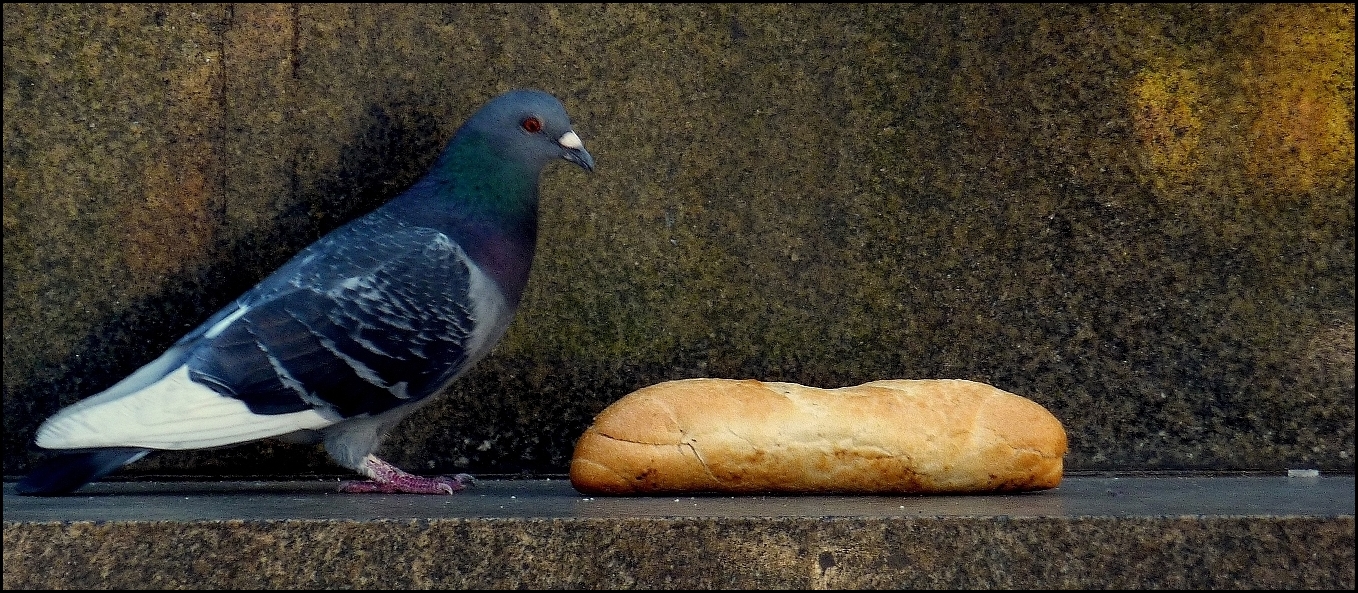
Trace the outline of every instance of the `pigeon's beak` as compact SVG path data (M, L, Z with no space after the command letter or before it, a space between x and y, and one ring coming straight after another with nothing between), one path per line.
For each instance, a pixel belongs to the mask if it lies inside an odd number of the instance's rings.
M568 161L576 164L580 166L588 172L593 172L595 167L595 163L593 158L588 151L584 148L583 143L576 133L572 131L568 131L558 139L558 144L566 150L562 157Z

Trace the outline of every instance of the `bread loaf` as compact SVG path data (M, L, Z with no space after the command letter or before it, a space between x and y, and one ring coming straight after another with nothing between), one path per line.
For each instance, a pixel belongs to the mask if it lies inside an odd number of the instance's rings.
M576 444L570 471L571 484L581 493L618 495L704 492L753 493L976 493L1038 490L1056 487L1061 481L1067 442L1061 423L1040 404L982 383L963 380L885 380L837 389L820 389L789 383L717 379L690 379L661 383L632 392L602 411Z

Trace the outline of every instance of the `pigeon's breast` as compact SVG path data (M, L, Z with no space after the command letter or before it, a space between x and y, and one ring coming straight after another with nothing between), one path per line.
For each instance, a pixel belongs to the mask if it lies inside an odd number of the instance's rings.
M517 306L529 277L535 250L536 230L531 220L525 223L504 226L487 223L466 224L450 232L455 241L462 247L473 264L498 286L504 300L511 310Z
M492 274L473 261L469 264L468 302L470 306L472 317L475 321L467 343L468 367L488 353L505 333L513 317L518 295L511 302L500 289L500 284Z

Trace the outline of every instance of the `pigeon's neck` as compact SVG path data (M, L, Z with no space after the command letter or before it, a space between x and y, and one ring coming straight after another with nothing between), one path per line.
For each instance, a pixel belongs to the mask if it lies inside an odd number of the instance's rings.
M536 218L539 179L542 167L540 163L527 162L500 154L499 150L483 137L475 135L459 135L441 155L430 174L443 187L457 188L456 191L438 192L442 196L457 203L449 205L470 215L502 220L511 226L529 218Z
M511 302L516 303L527 281L535 247L537 227L538 179L541 167L534 167L497 157L482 144L455 141L441 156L431 172L394 203L395 207L412 209L409 219L420 225L439 229L461 245L471 259L494 279Z

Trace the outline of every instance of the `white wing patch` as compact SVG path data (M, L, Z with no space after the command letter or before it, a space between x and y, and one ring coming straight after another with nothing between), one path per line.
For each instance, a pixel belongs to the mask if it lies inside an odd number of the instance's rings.
M49 449L73 449L103 447L135 447L176 450L222 446L304 430L325 428L339 421L312 410L274 415L255 414L240 400L224 396L190 379L187 366L181 366L160 380L122 397L93 402L82 402L63 410L45 422L37 432L36 445Z

